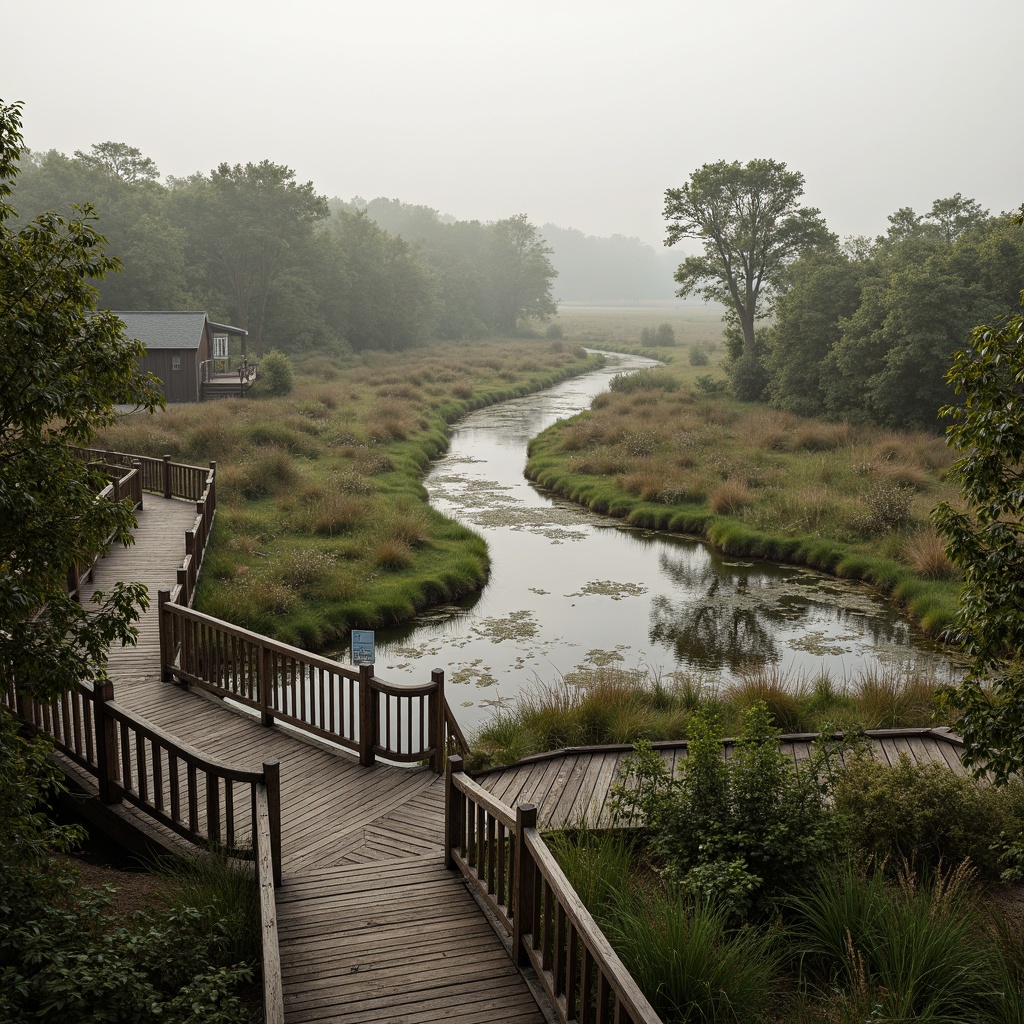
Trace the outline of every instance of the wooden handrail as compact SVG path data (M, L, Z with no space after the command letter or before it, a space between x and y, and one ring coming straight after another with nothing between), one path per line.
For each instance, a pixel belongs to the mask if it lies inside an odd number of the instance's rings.
M429 761L436 772L442 771L446 755L451 749L465 750L465 741L444 698L444 672L435 669L429 683L412 686L397 685L375 677L372 666L349 667L189 608L180 602L189 589L184 569L177 592L160 591L158 601L162 678L228 698L259 713L263 725L271 726L278 721L358 753L362 764L371 765L377 756L399 763Z
M0 699L33 729L51 737L55 747L96 779L101 801L112 804L125 800L188 841L204 847L222 849L235 856L252 857L257 853L244 847L245 837L251 835L255 844L256 790L265 790L271 813L271 858L278 884L280 880L280 790L276 763L265 764L260 771L244 769L211 758L113 701L112 683L81 684L54 700L46 703L20 696L16 681L10 680Z
M446 866L461 871L512 941L512 954L521 965L534 968L559 1021L613 1021L617 1024L662 1024L661 1019L639 988L568 881L536 827L536 808L526 803L513 811L463 773L461 757L451 756L446 775Z

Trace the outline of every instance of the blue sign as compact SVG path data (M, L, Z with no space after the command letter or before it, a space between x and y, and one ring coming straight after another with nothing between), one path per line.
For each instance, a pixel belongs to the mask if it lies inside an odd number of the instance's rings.
M357 666L362 665L375 665L375 635L373 630L352 630L351 637L352 664Z

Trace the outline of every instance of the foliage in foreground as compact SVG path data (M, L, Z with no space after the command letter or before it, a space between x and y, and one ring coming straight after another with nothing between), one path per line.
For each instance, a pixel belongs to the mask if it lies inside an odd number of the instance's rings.
M963 713L961 728L967 747L967 761L993 773L1001 781L1024 769L1024 600L1024 490L1021 486L1021 467L1024 460L1024 311L999 326L978 326L971 336L969 348L958 352L946 379L965 400L962 406L946 406L941 412L953 421L948 429L950 443L961 456L951 469L966 508L958 508L945 501L933 514L951 560L963 571L964 583L960 607L950 635L974 661L965 682L949 695L952 705ZM1024 207L1015 222L1024 226Z
M644 813L644 829L554 833L547 838L570 881L652 1003L668 1021L860 1024L865 1021L1001 1024L1020 1021L1024 1000L1024 947L1014 920L982 905L984 893L966 847L952 844L964 838L959 813L974 824L987 798L968 781L955 776L944 766L880 766L862 807L836 795L862 785L866 764L855 755L848 770L821 753L816 769L801 777L790 761L777 760L762 706L750 711L748 733L768 743L722 759L720 739L712 734L693 743L678 784L669 784L660 757L643 745L625 767L618 803L628 814ZM947 795L959 793L947 816L930 821L930 836L954 859L929 858L923 844L911 847L915 860L877 856L880 836L892 844L901 833L901 819L929 795ZM814 812L802 822L792 812L794 793L801 792ZM989 794L1006 817L1007 792ZM887 818L881 804L897 795ZM874 820L861 827L860 814ZM755 864L765 880L748 870Z
M58 772L46 759L48 745L42 739L24 740L7 711L0 708L0 1020L126 1024L154 1018L172 1024L245 1024L253 1018L238 989L253 979L253 960L238 956L238 927L209 904L193 905L187 892L163 906L115 923L110 920L111 891L80 886L74 866L53 852L71 851L81 839L80 829L51 824L45 805L58 786ZM250 922L246 926L251 939L260 935Z
M0 102L0 624L0 681L11 672L25 694L46 698L82 681L101 677L111 641L130 642L146 589L139 584L117 584L92 607L83 607L67 590L68 570L75 564L85 564L109 547L112 537L127 543L135 517L129 502L97 502L94 494L102 483L68 446L88 443L97 427L113 421L114 403L125 402L151 410L161 401L153 379L138 372L141 344L124 338L124 324L110 313L97 311L94 284L120 265L106 254L91 207L78 208L70 219L44 213L15 231L9 226L16 214L9 201L22 144L20 105Z

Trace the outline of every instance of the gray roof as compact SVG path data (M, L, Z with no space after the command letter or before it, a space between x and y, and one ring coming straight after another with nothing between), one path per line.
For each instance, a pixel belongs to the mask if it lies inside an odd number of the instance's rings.
M207 318L206 312L147 311L112 311L125 323L127 337L142 341L148 350L188 349L199 350Z

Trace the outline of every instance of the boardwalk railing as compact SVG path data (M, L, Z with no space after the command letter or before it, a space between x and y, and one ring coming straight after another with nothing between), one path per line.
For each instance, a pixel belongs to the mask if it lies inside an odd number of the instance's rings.
M662 1024L661 1019L647 1000L571 886L537 829L536 807L523 803L514 812L463 773L461 756L449 758L446 785L446 866L461 871L512 941L512 954L520 965L534 969L561 1024Z
M447 752L465 752L465 740L444 698L444 672L435 669L429 683L418 686L398 686L373 676L373 666L349 667L198 612L177 602L181 590L159 592L158 603L162 679L193 686L257 711L264 726L278 721L358 753L362 765L372 765L377 756L401 763L428 761L436 772L442 771Z
M50 703L24 697L10 678L2 700L30 727L51 737L56 748L96 779L100 800L108 805L127 801L164 826L196 845L227 851L228 855L250 859L256 857L257 797L261 792L267 803L270 826L270 852L276 880L280 882L280 787L278 762L266 762L259 771L245 770L211 759L115 702L112 683L83 683Z
M138 474L138 502L136 507L141 508L143 491L160 494L165 498L175 498L196 502L196 518L192 527L185 531L184 540L185 555L177 575L176 588L183 596L179 601L191 607L202 562L210 535L216 511L216 463L211 461L209 469L172 462L170 454L158 459L96 449L78 448L77 452L82 460L99 466L112 475L127 468ZM119 486L125 487L123 478Z

